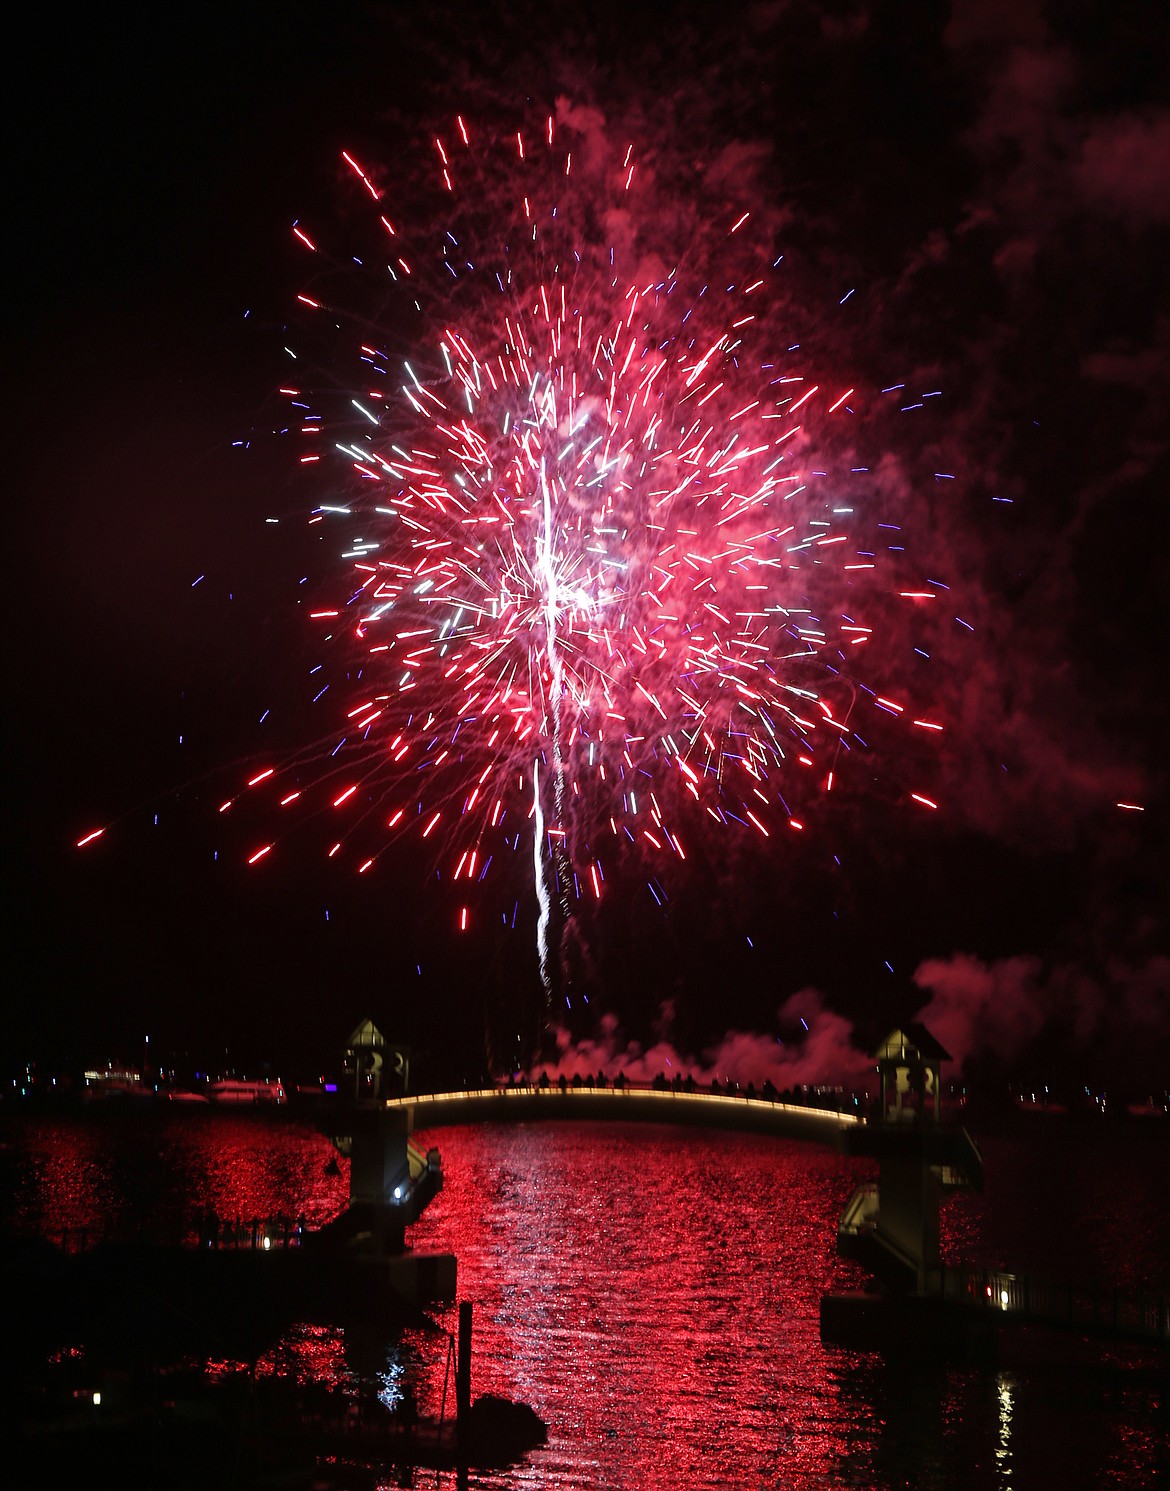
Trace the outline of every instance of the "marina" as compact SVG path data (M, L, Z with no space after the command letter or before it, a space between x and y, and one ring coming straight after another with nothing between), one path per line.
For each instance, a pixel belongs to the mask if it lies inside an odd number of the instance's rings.
M792 1486L848 1485L854 1445L881 1464L883 1435L912 1431L921 1486L1039 1487L1051 1484L1023 1426L1045 1420L1053 1373L1080 1416L1070 1443L1095 1478L1064 1483L1124 1487L1133 1468L1158 1464L1165 1401L1166 1299L1158 1287L1170 1225L1155 1178L1167 1141L1161 1124L1019 1118L1025 1129L980 1141L980 1188L960 1188L938 1215L936 1260L929 1209L920 1263L907 1257L909 1213L891 1212L872 1176L881 1128L819 1107L624 1085L535 1085L399 1099L371 1096L314 1124L245 1107L233 1116L200 1108L27 1120L0 1151L18 1213L6 1217L5 1280L14 1335L30 1365L22 1433L78 1467L116 1444L170 1466L173 1483L361 1485L434 1473L483 1485L610 1485L608 1465L656 1486L659 1467L695 1486L747 1485L780 1469ZM1070 1181L1085 1147L1112 1154L1117 1224L1094 1263L1091 1233L1075 1226L1055 1237L1009 1189L1021 1167L1042 1165L1041 1207L1048 1189L1077 1205ZM924 1119L893 1104L894 1193L909 1148L930 1168L955 1160ZM853 1257L861 1231L907 1275L880 1292ZM1144 1232L1125 1225L1135 1199L1148 1217ZM987 1393L1000 1405L997 1431L985 1425ZM1062 1273L1042 1283L1038 1259Z

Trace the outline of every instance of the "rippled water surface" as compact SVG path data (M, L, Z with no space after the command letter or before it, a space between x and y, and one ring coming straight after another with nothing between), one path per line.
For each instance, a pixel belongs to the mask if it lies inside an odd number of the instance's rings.
M1155 1486L1166 1472L1166 1381L1155 1360L1116 1349L1071 1349L1029 1340L999 1369L899 1363L821 1345L818 1310L822 1292L863 1282L835 1253L835 1223L865 1166L809 1144L648 1126L551 1125L454 1129L420 1137L442 1148L446 1187L413 1232L413 1246L458 1254L461 1296L475 1302L474 1388L530 1403L549 1424L549 1443L517 1467L471 1480L492 1487L978 1488ZM276 1119L200 1113L9 1123L0 1163L5 1224L50 1232L141 1216L176 1220L198 1207L241 1217L282 1212L320 1223L345 1203L346 1176L326 1174L329 1148L311 1127ZM988 1178L984 1196L959 1198L946 1212L945 1245L949 1257L1150 1289L1170 1276L1170 1209L1163 1186L1170 1146L1161 1126L1093 1130L1041 1120L1029 1130L983 1142ZM375 1378L389 1402L409 1383L425 1413L439 1411L447 1336L419 1331L392 1340L371 1320L359 1328L295 1325L264 1357L258 1371L339 1385ZM453 1309L435 1317L447 1331L455 1328Z

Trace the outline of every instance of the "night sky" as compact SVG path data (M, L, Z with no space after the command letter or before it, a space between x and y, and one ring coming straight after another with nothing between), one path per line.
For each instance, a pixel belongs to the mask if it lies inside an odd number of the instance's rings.
M15 201L9 209L8 505L17 558L9 574L12 970L6 1065L138 1055L144 1033L181 1058L311 1064L366 1014L425 1053L435 1074L474 1075L537 1000L533 892L516 873L517 929L454 934L451 895L408 843L390 849L368 879L331 874L318 837L248 871L250 839L214 811L249 768L297 751L332 727L310 708L314 648L297 581L324 586L337 557L298 521L320 498L273 431L289 308L305 274L289 229L298 217L348 228L339 153L350 148L408 202L427 141L459 112L505 134L553 112L583 153L633 142L653 182L620 232L644 249L639 210L679 252L703 229L686 180L765 220L784 253L791 335L844 383L942 390L936 406L889 421L887 482L930 574L941 574L967 627L939 633L926 689L949 730L933 770L939 813L909 813L880 766L817 831L764 855L716 845L665 910L630 898L593 937L591 998L568 1021L597 1054L658 1038L703 1064L764 1062L781 1079L848 1071L893 1020L919 1012L970 1071L1150 1087L1170 1077L1170 961L1167 957L1165 606L1170 374L1170 27L1151 4L1025 3L682 6L668 26L626 8L253 5L220 24L190 12L46 25L18 59ZM909 629L888 665L916 687ZM75 840L105 824L101 843L78 853Z

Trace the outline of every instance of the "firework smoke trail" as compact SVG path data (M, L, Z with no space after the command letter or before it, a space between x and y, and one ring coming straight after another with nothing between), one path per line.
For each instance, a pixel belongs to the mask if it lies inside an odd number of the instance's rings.
M374 204L377 268L422 315L435 352L415 332L409 359L387 349L402 336L395 323L345 316L331 294L342 260L332 261L297 299L307 314L335 328L362 381L344 397L291 385L281 389L317 463L327 431L349 470L344 498L318 506L311 520L342 522L352 582L345 599L313 613L362 687L322 774L300 776L301 762L253 776L248 787L277 786L281 806L312 801L357 816L329 851L357 846L370 825L433 839L451 882L480 883L502 850L518 851L517 819L531 818L541 980L550 999L553 894L565 934L588 900L601 901L608 875L635 867L661 906L667 865L683 866L696 836L802 830L805 810L892 719L906 736L943 728L861 680L855 662L897 607L932 602L938 581L904 586L896 525L884 522L866 465L828 473L834 423L851 417L853 388L822 387L790 360L768 294L779 259L730 214L700 262L641 277L580 237L558 203L572 159L554 154L551 118L543 176L517 134L514 161L524 216L504 225L518 246L472 254L479 197L451 213L442 242L390 220L382 192L350 154L344 161ZM436 140L446 203L457 202L454 161ZM323 261L316 234L294 226L305 253ZM628 150L616 191L629 194L635 171ZM377 863L367 844L354 855L359 874ZM902 791L903 798L933 809L924 793ZM458 120L465 159L472 160L467 128Z
M549 740L553 758L553 781L556 821L554 845L563 843L565 816L564 785L564 753L562 703L564 684L564 672L557 636L558 593L556 572L553 560L554 536L550 488L543 460L539 472L542 515L535 572L544 601L545 641L549 672L548 707L552 717L546 716L544 735ZM543 814L538 814L534 844L542 924L538 933L541 978L547 1007L551 1000L551 976L548 964L548 943L549 901L544 876L545 857L541 850L544 840ZM567 880L563 849L558 853L554 846L549 855L559 861L562 915L567 926L572 912L564 888ZM534 786L538 781L538 763L534 763Z
M538 759L533 765L532 775L533 789L533 813L535 825L533 840L534 882L538 900L537 947L542 986L544 991L546 1013L551 1002L552 982L549 967L549 949L548 934L551 915L551 905L544 867L544 851L545 831L543 810L540 793L539 764Z
M548 716L544 720L544 733L552 745L557 829L563 822L563 760L561 726L561 697L563 686L563 671L557 641L557 583L553 560L553 527L550 492L543 462L539 471L542 518L537 543L535 574L544 603L545 640L549 671ZM539 907L537 937L540 972L547 1014L552 994L548 935L551 916L550 896L545 869L546 832L539 782L539 762L538 758L533 764L535 824L533 843L535 881Z

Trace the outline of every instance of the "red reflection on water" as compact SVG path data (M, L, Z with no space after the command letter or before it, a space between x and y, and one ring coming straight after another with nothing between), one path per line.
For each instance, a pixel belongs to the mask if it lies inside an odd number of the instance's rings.
M549 1425L549 1444L519 1466L475 1478L491 1488L747 1488L1017 1491L1154 1484L1165 1461L1166 1379L1099 1353L1086 1363L1013 1360L1010 1372L825 1349L819 1340L820 1293L861 1281L835 1254L836 1223L857 1182L874 1168L807 1144L666 1128L549 1124L441 1131L436 1137L444 1158L446 1187L411 1235L413 1247L458 1253L461 1297L475 1302L474 1393L494 1392L532 1404ZM0 1154L6 1221L60 1227L210 1207L242 1216L279 1212L322 1220L345 1204L346 1176L325 1174L330 1147L308 1126L263 1117L147 1114L128 1119L21 1122ZM1117 1128L1086 1133L1072 1124L981 1140L989 1179L983 1197L961 1197L943 1211L947 1254L1084 1277L1095 1271L1137 1281L1163 1274L1170 1243L1166 1136ZM413 1392L424 1414L440 1410L447 1342L432 1332L396 1334L373 1312L339 1326L292 1325L264 1357L264 1375L395 1403ZM204 1363L206 1375L232 1376L241 1363Z
M92 1125L45 1120L30 1124L22 1136L26 1161L16 1168L11 1202L14 1219L23 1224L23 1229L56 1234L72 1229L99 1229L107 1213L111 1195L110 1149Z
M335 1215L348 1201L348 1179L326 1171L332 1152L326 1140L308 1125L291 1125L265 1118L212 1114L174 1125L168 1136L178 1164L190 1175L191 1195L222 1218L266 1217L281 1214L303 1215L310 1226L318 1226Z
M830 1357L819 1342L819 1300L825 1289L855 1279L835 1257L835 1222L856 1181L857 1165L813 1146L734 1135L606 1125L447 1130L442 1135L446 1188L414 1230L414 1247L455 1250L459 1258L460 1294L476 1302L474 1389L529 1402L550 1424L549 1445L531 1458L539 1485L753 1485L774 1482L780 1444L814 1481L840 1452L840 1426L820 1440L814 1404L831 1392ZM423 1411L437 1411L433 1381L423 1387Z
M143 1223L160 1231L210 1209L224 1220L303 1216L310 1227L320 1225L338 1213L349 1199L346 1168L327 1170L333 1152L326 1139L308 1125L270 1117L152 1109L132 1115L70 1116L33 1121L21 1126L14 1151L12 1196L4 1198L6 1222L21 1231L50 1235L109 1232Z
M311 1386L328 1390L353 1389L357 1380L346 1358L344 1333L340 1327L315 1324L300 1324L291 1328L256 1364L256 1377L280 1377L300 1387Z

